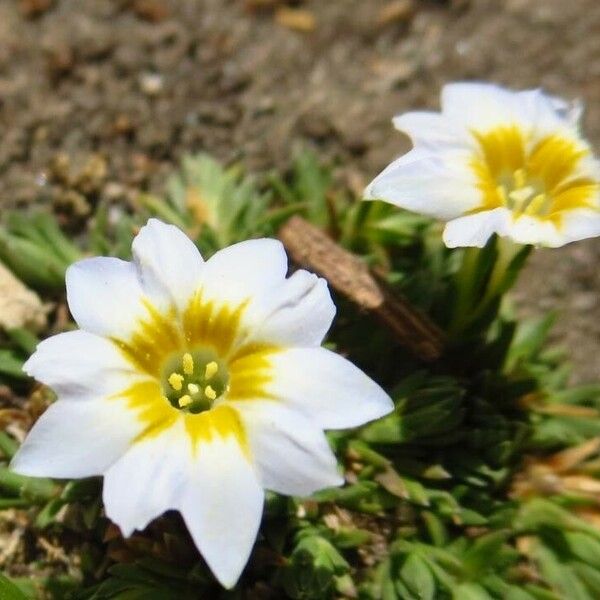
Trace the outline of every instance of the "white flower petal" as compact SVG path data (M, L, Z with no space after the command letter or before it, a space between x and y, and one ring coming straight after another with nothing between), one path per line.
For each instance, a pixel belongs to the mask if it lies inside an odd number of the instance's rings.
M493 210L479 212L461 217L448 222L445 227L443 237L446 246L450 248L471 246L480 247L485 246L490 237L495 233L503 236L507 235L511 227L512 216L509 210L504 208L498 208Z
M319 346L330 327L336 311L326 281L304 270L296 272L271 294L261 306L262 314L255 316L256 325L254 330L250 335L252 341L265 342L285 346L293 345L308 346Z
M473 173L468 167L468 156L465 152L456 150L433 152L418 149L414 149L395 161L373 180L364 193L365 199L381 199L409 210L445 220L453 219L476 207L481 201L480 193L476 187Z
M205 264L203 277L204 283L203 292L209 297L236 304L248 299L254 300L268 294L270 290L280 285L283 281L287 272L287 257L282 244L278 240L270 239L256 239L238 243L223 249L214 254Z
M143 314L142 298L143 294L135 265L116 258L101 257L81 260L68 268L66 275L67 298L70 310L75 320L81 328L95 334L107 336L116 335L123 337L124 332L129 332L135 327L138 317Z
M563 217L563 221L559 231L562 235L564 240L563 243L567 243L593 237L600 236L600 211L589 209L580 209L571 211Z
M510 236L512 240L520 244L526 245L530 244L535 245L551 247L558 247L564 245L566 241L560 231L552 221L541 219L526 215L522 215L509 223L508 231L500 235Z
M342 485L344 480L337 470L337 462L320 427L301 412L290 408L276 401L247 401L235 403L242 417L249 440L252 457L258 469L263 487L284 494L305 497L323 488Z
M50 406L38 420L19 449L11 463L11 469L24 475L63 478L74 478L100 475L125 452L133 438L139 433L140 427L135 415L126 409L117 401L99 400L84 402L71 402L59 400Z
M217 579L226 589L234 586L247 562L256 538L261 519L264 495L252 466L236 441L234 437L214 437L212 441L200 444L192 471L189 475L187 488L181 499L180 508L182 515L196 545Z
M503 237L509 237L519 244L558 247L572 241L595 236L600 234L600 214L596 211L581 209L565 213L563 217L563 224L558 227L553 221L525 215L515 218L507 208L499 208L489 211L485 211L456 219L447 223L444 232L444 241L449 248L469 246L483 247L491 235L495 233Z
M285 405L293 407L303 413L324 429L339 429L358 426L375 419L379 418L393 410L393 404L387 393L370 378L348 360L324 348L292 348L275 354L271 358L274 377L268 389L271 393Z
M493 84L476 82L459 82L446 84L443 88L441 94L442 114L457 127L461 125L466 128L484 132L500 125L507 125L514 124L520 113L519 109L521 104L517 96L514 92Z
M577 140L578 121L581 111L574 105L549 95L538 89L515 92L493 84L473 82L460 82L445 85L442 91L442 114L446 119L448 127L461 125L469 131L475 130L483 133L499 126L518 126L524 131L529 132L537 138L558 133L562 136Z
M129 536L136 530L143 530L150 521L170 509L178 509L182 495L186 488L191 468L191 451L189 439L180 422L157 436L141 440L132 445L123 456L106 471L104 479L103 498L107 516L119 526L124 536Z
M407 134L411 139L416 147L435 152L442 146L449 146L454 147L464 145L468 145L472 142L467 136L463 128L456 129L452 126L452 122L439 113L423 111L403 113L393 118L395 128Z
M123 357L114 343L106 339L82 330L78 330L56 335L41 342L34 353L23 366L24 371L41 382L51 387L62 400L90 400L113 394L125 388L138 375Z
M201 284L203 260L194 243L179 228L151 218L135 238L132 245L133 257L139 269L142 287L147 295L158 305L175 305L181 310L185 309L191 297Z
M577 125L574 126L573 121L574 114L568 104L562 100L548 95L539 89L534 89L514 93L515 100L518 104L515 108L517 118L521 124L533 129L538 137L557 133L559 130L562 135L572 134L577 136Z

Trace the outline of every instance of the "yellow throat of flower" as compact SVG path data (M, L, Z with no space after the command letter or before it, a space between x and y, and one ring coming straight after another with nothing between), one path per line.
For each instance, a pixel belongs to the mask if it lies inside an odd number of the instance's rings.
M191 300L185 311L181 314L173 307L162 312L149 302L145 304L147 316L139 320L136 328L129 338L113 340L129 363L133 366L142 378L115 397L126 401L129 408L135 411L144 428L140 439L158 434L174 424L178 419L183 418L186 430L194 442L210 439L214 435L234 435L243 447L245 437L236 411L231 404L222 401L247 401L270 398L268 387L273 378L271 358L279 349L271 345L242 342L245 337L242 319L247 303L243 303L235 307L204 300L199 291Z
M473 132L480 150L470 163L483 197L482 206L476 210L489 210L501 207L509 208L516 217L526 215L549 220L559 225L565 211L591 207L599 186L598 182L579 174L581 160L589 154L587 147L560 135L549 135L535 140L517 126L501 126L484 133Z
M166 361L163 370L161 381L163 394L173 407L195 414L211 408L214 401L221 397L229 388L229 375L226 366L220 361L218 356L210 348L203 348L181 354L176 354Z

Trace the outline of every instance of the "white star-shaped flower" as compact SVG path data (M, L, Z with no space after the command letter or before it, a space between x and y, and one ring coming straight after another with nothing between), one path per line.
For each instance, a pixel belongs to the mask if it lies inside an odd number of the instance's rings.
M446 246L484 246L493 233L511 238L517 243L557 247L576 240L600 235L600 163L594 157L588 143L581 137L578 125L581 109L579 105L571 105L536 90L513 92L491 84L475 83L455 83L444 86L441 98L442 112L410 112L394 118L394 126L411 137L414 148L391 164L366 188L365 199L381 199L410 210L448 221L444 233Z
M133 263L105 257L87 259L74 264L67 272L67 293L70 310L81 329L44 340L25 366L26 372L54 389L58 398L36 423L13 460L12 469L25 475L69 478L104 475L103 498L107 515L127 536L170 508L180 511L197 546L217 578L226 587L234 586L249 557L260 523L265 489L300 497L344 482L323 431L357 426L388 413L393 407L390 398L378 385L345 359L319 346L336 312L325 281L301 269L286 279L287 259L282 245L274 239L251 240L228 247L204 262L195 245L177 228L152 219L133 241Z

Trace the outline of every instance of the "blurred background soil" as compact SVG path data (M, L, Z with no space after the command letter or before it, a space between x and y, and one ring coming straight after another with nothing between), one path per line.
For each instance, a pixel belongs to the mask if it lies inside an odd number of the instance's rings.
M592 0L308 0L301 2L261 0L0 0L0 205L3 210L41 201L56 212L84 218L97 198L127 203L141 190L160 192L165 176L184 153L204 150L225 161L240 160L250 171L287 166L297 144L310 144L325 158L340 165L336 174L357 190L398 154L409 148L408 140L391 128L390 119L396 113L420 107L437 108L441 84L454 79L486 79L516 88L539 87L569 98L580 98L586 103L585 131L600 150L600 1ZM516 294L522 313L535 315L557 308L562 314L554 338L568 347L579 381L600 379L600 276L596 267L600 253L600 240L592 240L556 250L538 251L522 276Z

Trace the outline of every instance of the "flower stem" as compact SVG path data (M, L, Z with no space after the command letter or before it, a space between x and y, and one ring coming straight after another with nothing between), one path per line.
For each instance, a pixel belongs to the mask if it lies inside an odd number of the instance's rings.
M454 335L457 331L461 331L468 320L468 316L474 299L477 266L479 262L479 255L481 251L479 248L465 248L461 265L456 277L456 299L452 316L448 330L451 335Z
M20 475L11 471L8 467L0 466L0 488L32 503L37 503L44 502L58 495L61 488L50 479L42 478L37 478Z
M19 446L18 442L8 434L4 432L0 432L0 452L8 459L12 459L17 450Z
M498 237L490 243L495 243L496 252L493 265L489 271L483 253L491 251L489 247L483 248L467 248L464 252L463 262L456 276L456 291L457 297L448 330L450 337L457 338L462 334L472 325L485 316L488 311L492 311L496 302L512 287L532 246L524 246L514 243L511 239Z
M523 251L528 254L531 247L525 247L514 242L508 238L497 238L497 248L498 254L483 297L480 303L479 310L483 311L500 296L511 288L514 283L522 265L518 265L518 269L512 271L510 267L519 254Z

